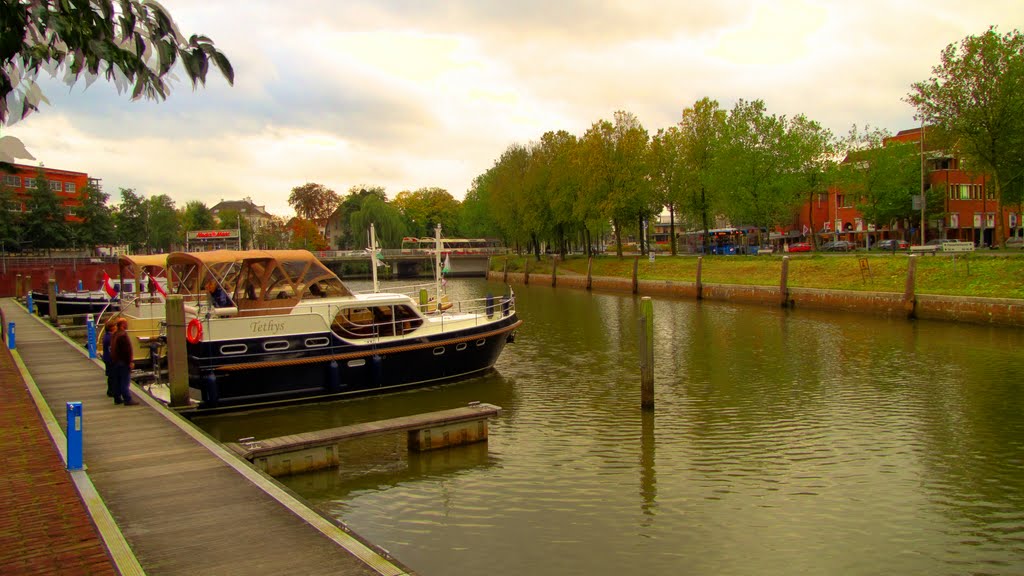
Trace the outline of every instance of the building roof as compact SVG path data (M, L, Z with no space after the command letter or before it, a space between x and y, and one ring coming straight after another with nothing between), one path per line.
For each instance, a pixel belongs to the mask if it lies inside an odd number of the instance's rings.
M265 206L259 206L248 200L230 200L226 201L222 200L211 208L211 212L216 213L225 210L234 210L244 214L256 214L269 217L271 215L265 210Z

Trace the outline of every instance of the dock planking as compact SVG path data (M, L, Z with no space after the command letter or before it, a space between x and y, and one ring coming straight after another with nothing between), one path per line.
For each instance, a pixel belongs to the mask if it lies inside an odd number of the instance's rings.
M65 435L66 401L83 402L83 439L85 472L119 531L143 573L237 575L276 573L326 574L338 575L409 574L408 570L331 520L315 512L275 482L253 469L180 417L134 387L133 392L141 406L117 406L107 397L102 365L88 358L81 349L8 298L0 302L6 321L16 323L17 351L33 382Z

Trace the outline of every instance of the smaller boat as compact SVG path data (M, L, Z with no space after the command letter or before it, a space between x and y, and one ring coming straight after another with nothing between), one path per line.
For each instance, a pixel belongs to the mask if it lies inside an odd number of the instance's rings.
M126 284L112 284L115 296L111 296L102 288L95 290L60 291L56 294L56 300L57 314L62 315L99 314L105 311L115 311L119 309L120 303L119 296L122 291L134 291L134 285L130 282ZM50 314L50 300L47 292L33 290L31 294L35 310L41 316L46 316Z

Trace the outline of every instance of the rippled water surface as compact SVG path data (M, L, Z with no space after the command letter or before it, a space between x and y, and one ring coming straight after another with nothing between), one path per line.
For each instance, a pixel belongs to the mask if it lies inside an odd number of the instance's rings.
M501 405L503 413L491 422L489 443L421 454L407 454L403 435L356 442L346 448L341 469L283 478L282 482L425 576L479 573L503 575L622 574L905 574L1024 573L1024 397L1021 390L1024 335L1021 330L884 319L869 316L655 299L656 363L655 411L640 411L637 327L639 300L631 296L524 286L516 288L523 326L490 375L461 383L381 397L204 419L198 423L223 441L246 436L266 437L453 407L475 400ZM452 288L467 294L500 293L501 285L461 279Z

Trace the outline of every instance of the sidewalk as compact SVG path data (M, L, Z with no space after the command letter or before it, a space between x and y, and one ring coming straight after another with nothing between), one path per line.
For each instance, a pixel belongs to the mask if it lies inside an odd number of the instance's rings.
M0 563L0 573L5 575L52 574L111 575L117 574L97 531L43 423L5 341L0 352L0 459L4 463L0 477Z

